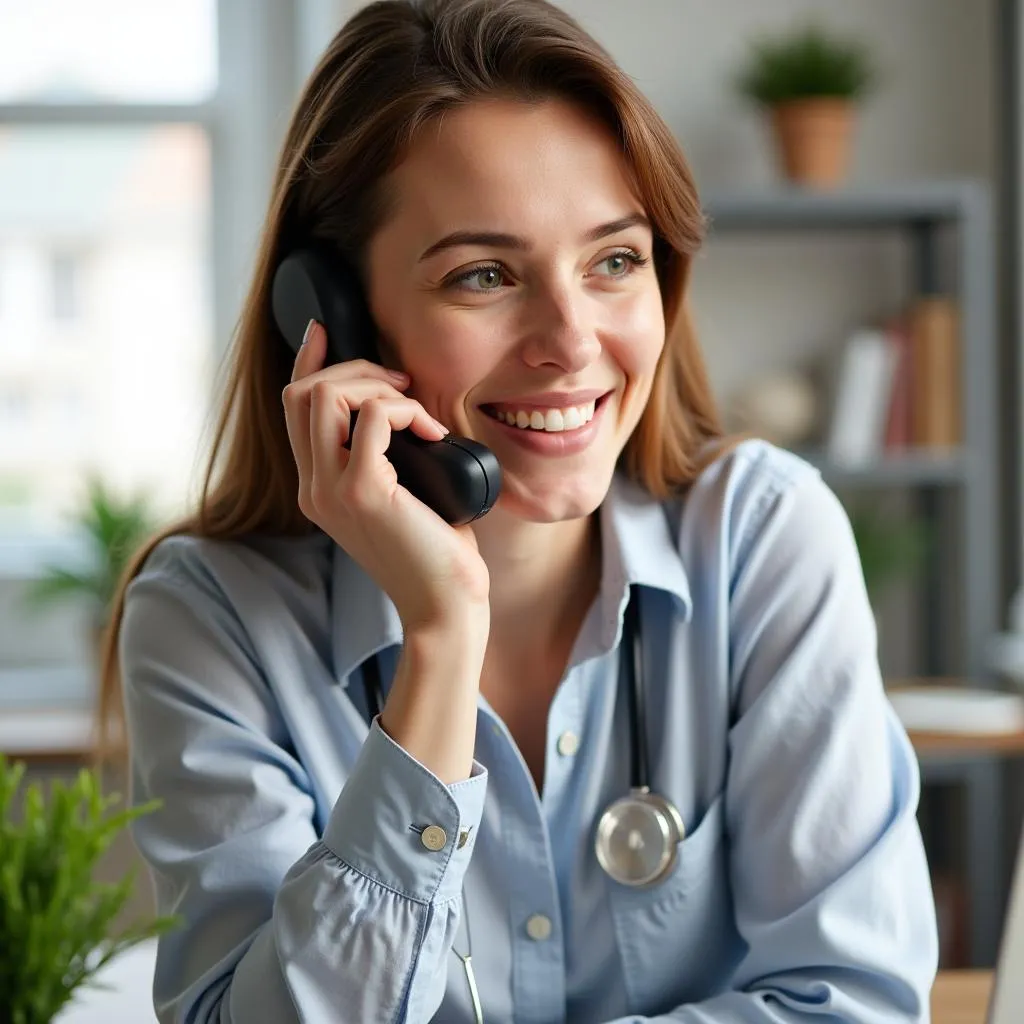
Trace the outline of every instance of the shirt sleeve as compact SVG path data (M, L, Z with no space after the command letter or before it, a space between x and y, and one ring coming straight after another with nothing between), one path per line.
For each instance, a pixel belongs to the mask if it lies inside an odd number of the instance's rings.
M487 772L475 762L470 779L447 786L373 724L320 836L316 834L313 785L291 746L283 718L240 623L213 581L158 554L127 590L120 649L131 756L132 804L159 798L162 807L132 822L133 838L152 875L159 912L179 915L182 925L159 940L153 999L161 1024L228 1024L428 1021L443 998L447 957L458 926L461 888L483 807Z
M928 869L916 817L920 778L914 752L884 693L877 659L875 626L848 517L835 497L816 474L809 472L756 495L736 527L730 594L731 675L736 697L725 798L735 919L747 947L728 991L655 1018L629 1017L609 1024L639 1024L644 1020L690 1024L805 1024L828 1021L874 1024L928 1020L930 992L937 966L937 930Z

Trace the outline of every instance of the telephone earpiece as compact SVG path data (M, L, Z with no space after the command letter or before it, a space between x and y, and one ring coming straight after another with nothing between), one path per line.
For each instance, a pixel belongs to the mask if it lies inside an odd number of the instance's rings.
M357 276L344 261L316 248L301 248L286 256L276 270L272 287L272 307L276 324L292 351L297 354L308 322L314 318L324 326L328 339L327 364L363 358L379 364L375 328ZM501 468L494 454L486 446L467 438L448 435L440 441L426 441L407 429L393 434L386 456L395 468L399 483L453 526L468 523L486 514L494 505L501 488Z

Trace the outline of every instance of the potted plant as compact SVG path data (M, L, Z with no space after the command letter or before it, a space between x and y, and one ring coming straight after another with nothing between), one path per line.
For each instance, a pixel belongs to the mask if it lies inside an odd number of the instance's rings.
M38 782L27 787L22 800L19 796L25 765L0 756L0 1023L5 1024L50 1024L81 986L93 983L96 975L110 960L142 941L163 933L179 922L173 917L161 917L132 924L112 935L112 924L132 894L135 882L134 871L115 884L94 882L94 869L101 854L132 819L157 809L158 801L110 814L110 807L120 799L117 795L103 796L96 770L82 769L70 786L55 780L46 799Z
M775 38L759 38L752 43L748 59L735 83L741 95L757 104L769 114L784 173L790 181L810 187L830 188L839 184L847 174L857 104L873 87L876 74L866 47L857 41L841 39L812 24L798 31Z
M86 487L86 498L74 521L89 542L88 562L86 566L52 565L46 567L41 577L31 583L25 595L30 607L38 608L58 601L76 597L87 601L91 608L94 647L105 628L116 587L131 557L157 526L149 499L141 495L121 499L99 478L89 478Z

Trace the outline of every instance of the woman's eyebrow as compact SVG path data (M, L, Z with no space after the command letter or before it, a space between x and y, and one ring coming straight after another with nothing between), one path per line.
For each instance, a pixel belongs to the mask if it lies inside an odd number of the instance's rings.
M445 236L426 249L419 258L418 262L422 262L447 249L462 246L478 246L492 248L501 248L525 251L531 248L529 241L523 237L503 232L483 231L456 231ZM592 243L605 237L638 225L650 228L650 222L643 213L634 213L590 229L582 238L582 243Z
M649 219L644 214L637 212L599 226L587 232L582 241L587 242L595 242L609 235L614 234L635 226L651 227Z

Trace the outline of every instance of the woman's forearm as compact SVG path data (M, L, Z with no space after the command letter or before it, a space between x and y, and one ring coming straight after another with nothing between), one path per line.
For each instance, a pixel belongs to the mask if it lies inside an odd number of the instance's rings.
M406 635L399 664L380 719L381 728L397 743L446 784L469 778L474 753L478 694L489 628L489 616L485 610L467 614L455 627L422 629Z

